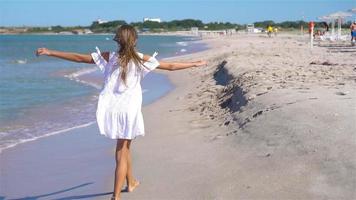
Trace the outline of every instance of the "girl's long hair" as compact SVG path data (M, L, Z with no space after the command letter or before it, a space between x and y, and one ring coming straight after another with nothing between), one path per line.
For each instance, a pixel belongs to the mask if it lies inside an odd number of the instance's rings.
M136 66L142 67L143 63L143 59L140 58L136 51L136 44L138 36L136 31L135 28L129 25L123 25L118 28L116 32L115 38L114 40L119 43L118 44L120 47L118 51L118 58L121 69L120 72L120 76L124 83L125 84L126 84L126 80L128 69L128 65L131 60L136 64Z

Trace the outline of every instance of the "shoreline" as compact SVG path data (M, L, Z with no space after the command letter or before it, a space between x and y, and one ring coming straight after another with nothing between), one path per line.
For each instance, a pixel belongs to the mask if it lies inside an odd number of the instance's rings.
M102 84L92 78L85 77L86 75L90 75L95 73L97 72L97 68L96 66L92 67L87 66L89 67L82 68L75 71L71 70L68 70L71 72L61 72L57 75L64 77L72 81L78 82L85 85L96 88L96 89L100 89L101 85ZM97 121L93 120L83 124L79 124L71 127L65 127L61 129L60 129L50 130L45 134L36 136L31 138L27 138L19 140L19 142L8 145L0 150L0 156L3 151L4 151L9 148L12 148L19 144L21 144L39 139L45 137L54 135L60 133L65 133L67 129L68 130L69 130L81 127L86 126L89 124L95 123ZM200 40L196 40L192 41L185 41L187 42L191 45L193 46L197 43L202 43L205 47L204 41ZM152 99L148 101L152 102ZM202 51L200 50L195 50L198 51ZM177 50L179 50L178 48L177 46ZM193 53L195 52L191 52L189 53ZM187 53L182 53L185 54ZM153 98L148 98L151 99Z
M0 33L0 37L2 35L41 35L57 35L55 36L61 35L65 36L66 35L71 35L86 36L95 35L114 35L114 33L96 33L84 34L66 33L59 33L49 32L47 33ZM155 35L164 36L186 36L197 37L196 35L192 34L191 35L191 31L177 31L173 32L149 32L145 33L145 32L138 33L138 35L142 35L157 36Z

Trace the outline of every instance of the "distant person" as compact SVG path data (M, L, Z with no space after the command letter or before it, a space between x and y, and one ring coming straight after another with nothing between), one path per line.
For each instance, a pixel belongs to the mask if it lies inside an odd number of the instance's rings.
M316 30L314 33L313 37L315 38L313 39L318 38L320 39L323 34L324 33L320 31L322 30Z
M276 28L273 29L274 35L277 36L278 30L277 26Z
M270 25L268 25L267 29L267 33L269 37L271 37L273 32L273 27Z
M313 21L312 21L308 23L308 30L310 36L314 28L314 24L315 25Z
M355 45L356 35L356 20L351 24L350 28L351 34L351 39L352 45Z
M329 30L329 26L327 22L322 22L323 25L326 30L324 31L328 32Z
M155 53L152 57L136 51L137 35L136 29L129 25L123 25L117 29L114 39L118 46L118 50L114 52L110 52L106 51L101 53L99 49L91 54L83 54L51 50L44 48L38 48L36 52L37 56L44 55L55 57L75 62L96 64L105 76L105 83L100 93L97 106L96 117L100 133L105 136L117 140L116 153L115 157L116 163L114 189L112 200L116 200L120 199L121 189L126 179L128 193L131 192L141 183L133 177L130 148L132 140L139 136L145 135L143 116L141 111L142 99L142 94L141 81L147 74L155 69L168 70L178 70L207 65L205 61L187 62L164 62L156 60Z

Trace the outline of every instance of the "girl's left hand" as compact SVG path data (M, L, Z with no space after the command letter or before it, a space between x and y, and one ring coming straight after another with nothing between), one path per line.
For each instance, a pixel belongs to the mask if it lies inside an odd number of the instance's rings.
M45 55L50 56L50 50L46 48L38 48L36 52L36 56Z

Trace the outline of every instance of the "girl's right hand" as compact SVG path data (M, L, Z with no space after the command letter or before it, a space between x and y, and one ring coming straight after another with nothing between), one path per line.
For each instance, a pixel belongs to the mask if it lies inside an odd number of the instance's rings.
M206 66L207 64L207 62L203 60L198 61L193 62L195 65L195 67Z
M37 56L44 55L50 56L50 50L46 48L38 48L36 52L36 54Z

